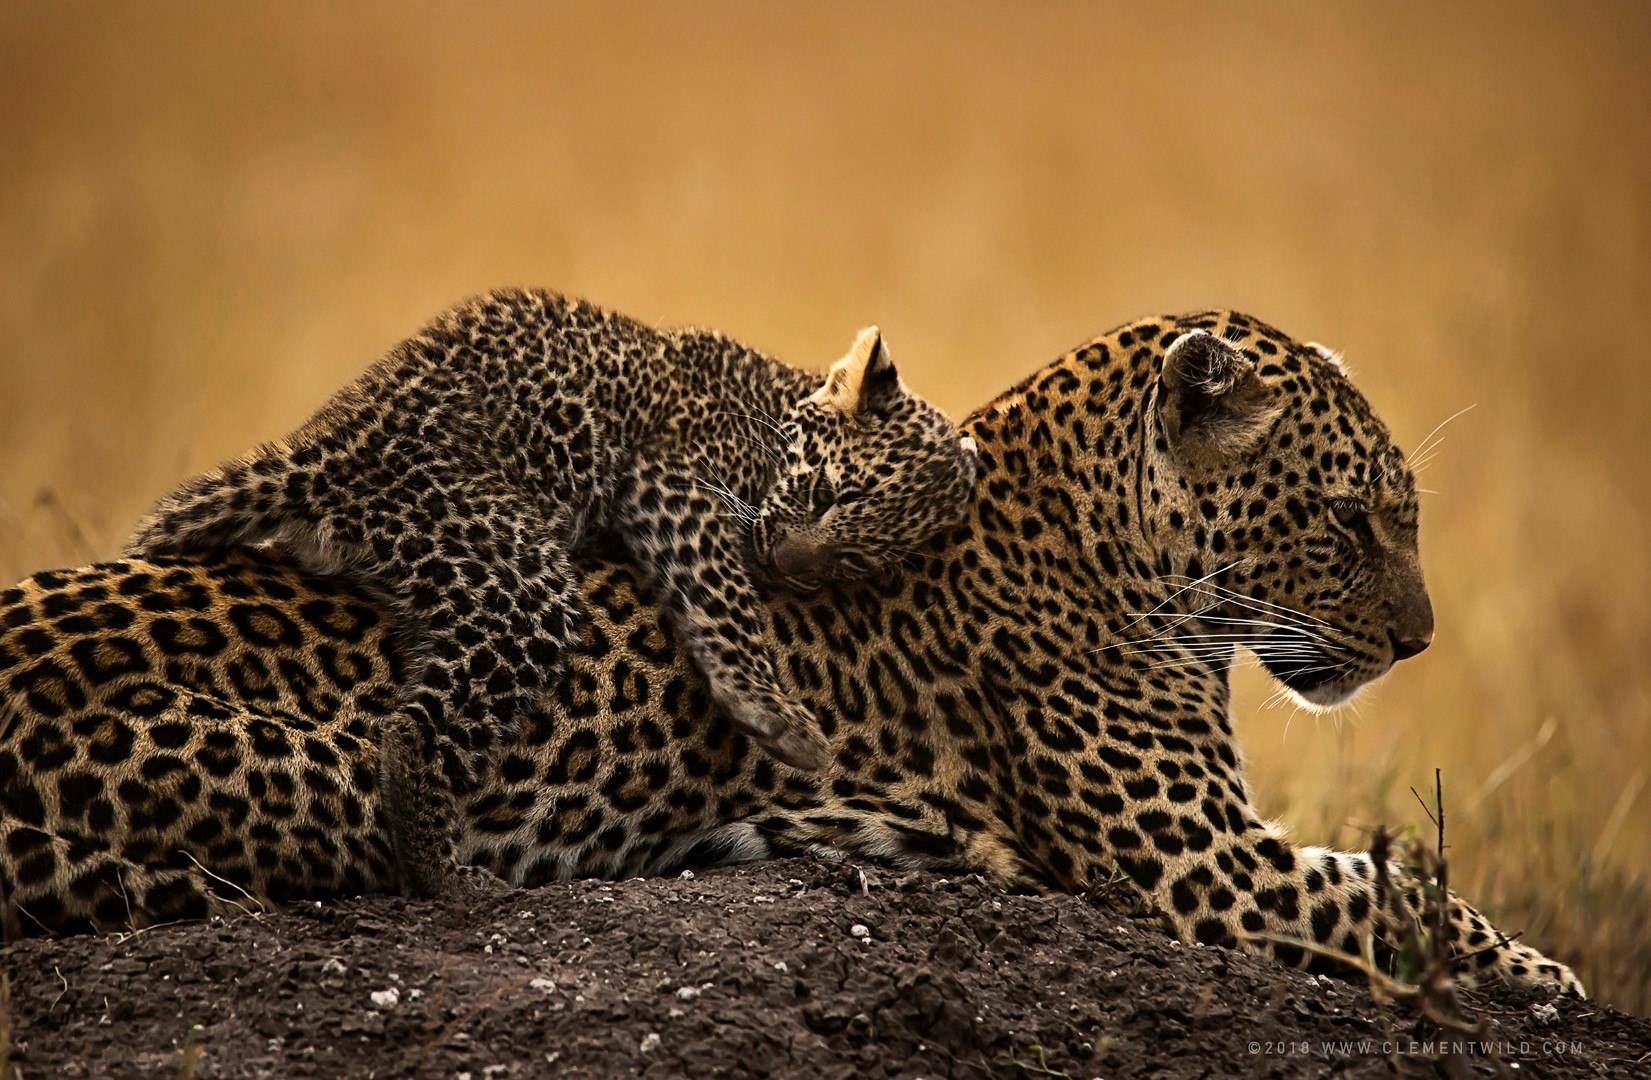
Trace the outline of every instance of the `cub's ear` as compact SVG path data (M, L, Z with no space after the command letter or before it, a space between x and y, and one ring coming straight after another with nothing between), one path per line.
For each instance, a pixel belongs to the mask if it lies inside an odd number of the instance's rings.
M852 417L867 415L892 405L903 396L904 391L879 329L874 326L861 331L847 354L832 366L823 385L809 400Z
M1165 354L1160 385L1159 410L1172 447L1179 453L1231 456L1246 453L1272 423L1278 411L1255 372L1255 364L1226 341L1201 329L1184 334L1173 342Z
M978 478L981 470L979 446L973 437L965 435L961 437L959 445L963 453L966 464L965 471L967 475L966 485L972 487Z

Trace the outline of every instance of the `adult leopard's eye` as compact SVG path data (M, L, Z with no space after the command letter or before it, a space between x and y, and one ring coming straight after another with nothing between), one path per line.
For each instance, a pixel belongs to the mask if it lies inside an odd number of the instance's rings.
M1368 509L1362 501L1352 498L1334 498L1329 501L1330 510L1338 522L1350 528L1366 524L1368 519Z
M811 494L811 505L816 515L822 515L830 509L838 500L835 492L830 482L822 478L816 481Z

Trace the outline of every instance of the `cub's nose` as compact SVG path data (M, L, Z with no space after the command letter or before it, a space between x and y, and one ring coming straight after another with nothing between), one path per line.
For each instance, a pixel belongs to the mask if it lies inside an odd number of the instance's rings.
M1416 656L1428 648L1433 639L1433 633L1430 629L1424 636L1401 638L1390 631L1390 641L1393 649L1395 662L1407 659Z
M807 580L816 576L818 571L830 555L829 546L803 536L787 536L776 542L769 550L769 562L781 575L792 579Z

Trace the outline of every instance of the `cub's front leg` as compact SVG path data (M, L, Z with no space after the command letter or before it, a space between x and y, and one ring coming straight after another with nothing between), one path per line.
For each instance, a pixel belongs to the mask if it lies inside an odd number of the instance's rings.
M661 587L661 599L672 613L684 648L709 681L712 696L735 723L776 759L799 769L818 770L829 761L831 750L812 714L783 687L765 640L749 533L750 507L686 462L655 463L635 468L621 500L616 530L642 571Z

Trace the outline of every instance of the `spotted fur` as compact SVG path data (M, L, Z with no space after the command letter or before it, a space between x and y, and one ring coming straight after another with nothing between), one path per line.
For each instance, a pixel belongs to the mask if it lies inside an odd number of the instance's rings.
M489 756L553 683L584 619L569 555L609 535L638 563L672 612L674 628L726 713L768 752L796 767L820 768L830 751L810 712L786 689L763 639L758 613L758 566L769 563L778 579L800 588L890 570L906 549L957 523L973 480L974 460L951 421L903 388L879 331L868 329L825 379L782 366L715 332L660 331L582 302L540 292L498 292L458 306L394 349L293 435L192 481L159 504L127 547L133 556L200 554L244 544L278 543L312 570L342 572L386 598L406 632L411 682L404 707L390 720L384 778L401 876L409 892L429 895L471 878L452 857L452 796L473 790Z
M621 876L822 848L900 866L979 871L1008 886L1084 893L1122 877L1182 940L1256 948L1296 966L1322 963L1293 940L1354 951L1391 933L1391 915L1369 855L1298 845L1252 806L1230 720L1228 671L1242 641L1299 695L1343 699L1425 644L1432 622L1416 560L1416 498L1404 457L1348 378L1317 352L1242 314L1208 313L1131 323L1067 355L996 400L964 424L982 458L969 518L896 579L768 598L763 637L832 742L832 762L819 774L790 769L761 754L720 713L631 568L598 552L575 562L577 587L592 614L563 678L463 804L462 856L521 886L585 875ZM392 700L400 654L379 607L262 555L238 554L190 562L122 563L39 576L0 597L0 680L13 712L0 733L1 859L11 928L115 925L229 908L229 898L321 896L385 885L382 815L364 731L337 728L344 702ZM1471 905L1451 896L1447 931L1463 970L1581 991L1569 969L1498 933ZM1416 909L1423 886L1394 865L1398 902Z

